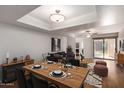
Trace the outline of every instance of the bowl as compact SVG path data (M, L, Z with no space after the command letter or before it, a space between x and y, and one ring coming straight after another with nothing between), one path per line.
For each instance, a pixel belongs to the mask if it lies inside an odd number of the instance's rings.
M48 61L48 64L52 64L54 62L52 61Z
M60 70L54 70L53 73L53 75L62 75L64 73Z
M41 65L34 65L33 68L41 68Z

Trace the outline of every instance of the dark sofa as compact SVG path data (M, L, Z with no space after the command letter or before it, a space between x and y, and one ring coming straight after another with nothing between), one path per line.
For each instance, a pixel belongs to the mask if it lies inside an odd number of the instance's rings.
M66 57L66 54L63 50L62 52L50 53L48 53L47 60L52 61L58 62L58 59L62 59L62 58Z

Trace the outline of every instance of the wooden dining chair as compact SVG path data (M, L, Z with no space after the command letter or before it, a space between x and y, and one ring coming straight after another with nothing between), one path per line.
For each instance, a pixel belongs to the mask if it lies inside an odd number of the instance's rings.
M32 88L33 87L31 78L26 79L25 75L24 74L24 70L20 68L16 68L16 74L18 86L20 88Z
M45 80L44 80L37 76L32 74L31 76L33 85L33 88L48 88L48 82Z
M11 68L8 69L8 67L2 70L4 71L2 71L3 77L3 83L11 83L15 81L16 81L15 71L17 71L15 69Z
M48 88L59 88L59 86L53 83L49 83Z

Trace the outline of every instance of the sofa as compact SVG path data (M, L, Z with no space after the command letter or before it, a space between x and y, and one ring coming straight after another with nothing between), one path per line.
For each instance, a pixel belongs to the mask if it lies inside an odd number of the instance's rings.
M48 53L47 60L51 61L58 62L58 59L62 59L66 57L66 54L63 50L62 52L50 53Z

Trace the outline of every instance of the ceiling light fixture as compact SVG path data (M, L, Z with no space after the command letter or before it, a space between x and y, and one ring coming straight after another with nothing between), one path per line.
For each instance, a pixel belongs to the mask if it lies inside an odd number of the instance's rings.
M50 17L50 19L51 21L56 23L63 22L65 18L64 15L60 14L60 10L55 10L56 13L55 14L51 14Z
M87 34L86 35L87 38L90 38L91 36L90 31L86 31Z

